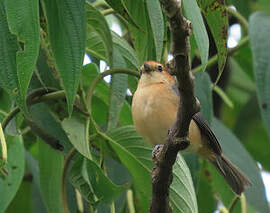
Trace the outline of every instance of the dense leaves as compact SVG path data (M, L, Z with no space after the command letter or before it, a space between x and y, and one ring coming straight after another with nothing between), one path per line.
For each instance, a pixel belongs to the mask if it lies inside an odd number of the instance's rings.
M152 148L138 134L134 128L131 113L132 96L137 88L140 65L147 60L156 60L165 64L171 55L173 46L167 19L159 0L108 0L104 1L84 0L35 1L31 0L5 0L0 2L0 120L3 126L7 145L7 164L2 164L5 150L0 147L0 212L43 212L78 212L117 212L148 212L152 194L151 171L153 164L151 157ZM270 3L265 0L254 1L194 0L181 0L183 15L192 22L191 48L190 59L193 70L198 71L194 75L194 87L196 96L200 103L201 111L220 143L225 156L240 169L252 182L233 208L229 209L235 196L222 177L210 163L197 155L187 153L179 154L173 169L173 181L170 187L170 203L175 213L215 212L223 203L223 212L269 212L269 206L261 174L261 170L270 171L269 154L270 116L269 33L270 24L269 11ZM227 32L234 23L242 25L241 40L234 49L227 49L227 43L232 41L233 35L241 33L232 31L228 38ZM89 61L87 65L82 65L85 53ZM103 72L108 69L112 75L106 77ZM235 6L236 10L227 9L229 4ZM218 86L213 85L222 73ZM247 26L245 18L249 18L249 26ZM209 73L201 72L207 67ZM91 96L91 107L88 102Z

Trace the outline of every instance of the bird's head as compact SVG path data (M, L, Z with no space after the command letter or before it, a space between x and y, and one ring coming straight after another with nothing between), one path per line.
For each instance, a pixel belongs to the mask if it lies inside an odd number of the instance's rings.
M157 83L162 82L172 84L176 83L175 82L174 77L168 73L168 72L166 68L164 65L158 62L154 61L147 61L141 66L140 70L141 76L140 80L140 84L146 85L149 84Z

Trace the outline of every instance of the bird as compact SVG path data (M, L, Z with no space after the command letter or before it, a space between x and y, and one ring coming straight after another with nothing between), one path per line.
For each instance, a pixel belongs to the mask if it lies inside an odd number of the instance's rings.
M140 67L140 77L137 88L134 94L132 102L132 116L134 125L137 132L141 135L144 140L154 146L160 144L164 144L169 130L176 121L180 97L175 76L170 75L164 65L155 61L147 61ZM235 166L226 158L222 152L222 149L215 135L211 130L201 112L198 113L194 114L189 126L189 134L188 136L190 143L184 152L194 153L205 158L210 161L223 177L231 188L233 192L240 196L247 186L251 185L250 180Z

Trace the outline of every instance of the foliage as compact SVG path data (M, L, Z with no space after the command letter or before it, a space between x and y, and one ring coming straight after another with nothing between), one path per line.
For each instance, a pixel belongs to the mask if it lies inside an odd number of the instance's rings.
M153 165L151 158L152 149L136 132L132 124L131 111L132 96L126 91L135 92L138 80L140 64L147 60L156 60L166 64L170 51L171 43L169 25L158 0L104 0L91 1L61 0L57 1L41 0L39 5L35 0L2 0L0 6L0 119L4 133L0 130L0 212L21 212L22 208L30 212L120 212L147 212L151 198L151 179L150 172ZM270 171L269 151L270 143L270 57L269 51L270 3L264 0L257 1L247 0L219 0L182 0L182 8L185 15L191 22L193 27L193 34L191 38L191 57L195 79L195 92L201 104L201 109L220 142L225 155L249 177L252 184L232 209L231 203L235 196L221 177L211 165L204 160L189 154L179 155L173 171L174 177L170 190L170 201L174 212L212 212L218 208L217 204L222 203L229 212L239 212L245 208L247 212L270 212L261 175L261 170ZM241 39L236 47L228 49L226 45L228 41L227 32L233 22L241 25ZM88 55L92 63L83 66L84 53ZM215 106L215 98L221 98L222 106ZM111 31L116 25L121 29L121 34ZM223 75L229 79L224 88ZM220 113L214 115L215 107L219 107ZM102 66L105 62L108 70L104 72ZM105 76L111 76L110 82L104 80ZM234 5L236 10L229 8L228 5ZM263 168L258 168L258 161Z

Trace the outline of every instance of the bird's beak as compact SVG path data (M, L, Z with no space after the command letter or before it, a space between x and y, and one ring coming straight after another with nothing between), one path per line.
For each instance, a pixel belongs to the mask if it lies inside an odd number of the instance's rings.
M150 65L146 63L144 63L144 72L148 73L152 71L152 69Z

